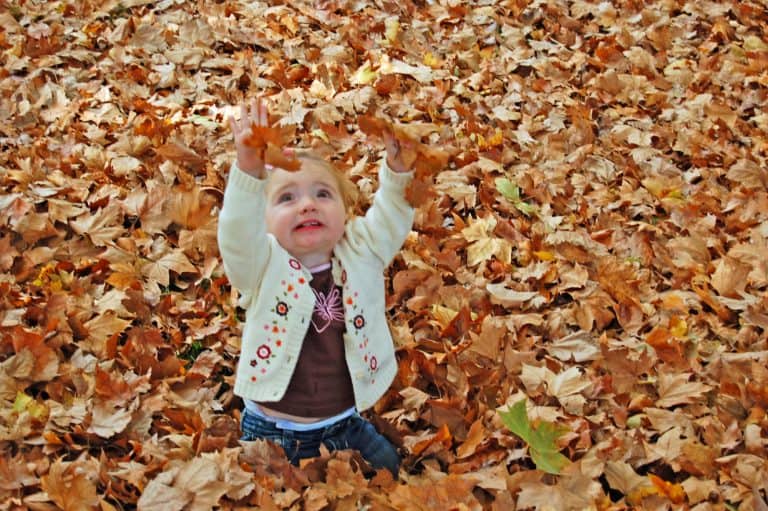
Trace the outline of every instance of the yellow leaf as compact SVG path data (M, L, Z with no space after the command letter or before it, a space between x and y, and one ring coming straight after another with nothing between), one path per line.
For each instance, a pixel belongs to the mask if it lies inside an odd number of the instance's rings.
M39 421L43 419L47 416L48 410L44 404L39 403L33 398L20 391L19 390L13 405L13 411L18 414L18 413L27 412L31 418Z
M448 307L442 306L443 305L433 304L431 311L432 315L442 328L445 328L457 314L457 311Z
M555 256L556 255L552 252L548 251L535 251L534 254L539 260L545 261L549 261L554 260Z
M366 61L361 67L357 69L349 81L354 85L367 85L375 81L378 77L378 73L372 70L370 62Z
M672 189L667 192L666 197L671 198L683 200L685 197L682 191L678 189L674 188L676 189Z
M674 337L681 338L685 337L688 331L687 321L684 318L676 317L671 318L669 328L670 332Z
M33 400L30 396L28 396L19 390L16 396L13 406L13 411L16 413L20 413L24 411L27 407Z
M442 61L431 52L427 52L424 56L423 63L431 68L436 69L441 67Z
M385 20L385 36L387 40L392 45L396 40L399 33L400 25L399 19L396 17L390 17Z
M750 51L768 51L768 45L759 37L755 35L751 35L745 38L743 46L745 50Z

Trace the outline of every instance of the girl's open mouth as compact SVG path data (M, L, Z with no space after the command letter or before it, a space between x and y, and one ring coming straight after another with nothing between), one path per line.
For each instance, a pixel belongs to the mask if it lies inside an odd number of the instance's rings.
M297 225L294 229L295 231L302 230L307 230L314 229L322 227L322 223L316 220L307 220Z

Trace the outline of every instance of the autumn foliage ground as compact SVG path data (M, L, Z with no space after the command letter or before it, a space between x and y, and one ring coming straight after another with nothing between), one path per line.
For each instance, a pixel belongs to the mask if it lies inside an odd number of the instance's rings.
M422 510L621 509L765 510L768 428L768 163L768 8L763 0L487 1L190 1L0 0L0 509L208 509L213 508ZM371 415L402 447L404 462L399 482L380 474L367 480L351 453L325 454L296 469L270 443L238 443L239 400L231 391L243 317L221 268L215 236L218 211L233 149L225 118L244 98L267 96L277 122L298 145L314 147L352 175L368 201L374 189L382 142L358 129L359 119L384 120L431 150L409 195L419 205L414 231L388 272L390 316L400 363L399 377ZM544 437L512 434L499 413L523 400L530 426L555 433ZM568 461L549 469L531 456L538 453Z

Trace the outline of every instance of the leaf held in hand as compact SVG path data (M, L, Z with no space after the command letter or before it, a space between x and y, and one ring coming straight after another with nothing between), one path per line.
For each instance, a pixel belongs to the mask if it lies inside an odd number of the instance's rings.
M406 198L411 205L416 206L426 203L430 199L436 196L431 184L433 175L444 169L447 164L450 154L443 149L434 148L422 143L418 134L409 132L407 124L399 126L371 114L358 117L358 125L363 133L369 136L382 138L386 134L391 135L400 145L401 151L400 156L405 166L414 170L414 178L406 191Z
M281 168L288 171L297 171L301 167L301 163L295 156L291 156L282 149L288 145L285 134L281 128L260 126L253 124L251 126L251 134L244 139L244 144L255 149L260 150L262 160L268 165Z

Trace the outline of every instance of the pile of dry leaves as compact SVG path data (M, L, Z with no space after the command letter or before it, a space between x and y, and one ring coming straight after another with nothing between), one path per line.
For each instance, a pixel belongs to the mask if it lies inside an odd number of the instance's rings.
M271 3L241 0L0 0L0 509L229 509L512 510L619 509L765 510L768 434L768 10L763 0L477 0L287 0ZM376 187L376 164L384 148L371 132L380 121L421 143L419 178L408 192L418 208L414 231L389 270L389 312L401 369L389 393L376 406L374 419L401 445L405 463L398 482L383 474L367 480L352 452L326 453L297 469L268 442L238 443L239 400L231 391L243 317L221 267L215 236L218 210L233 149L225 118L245 99L264 95L295 144L315 148L353 176L367 201Z

